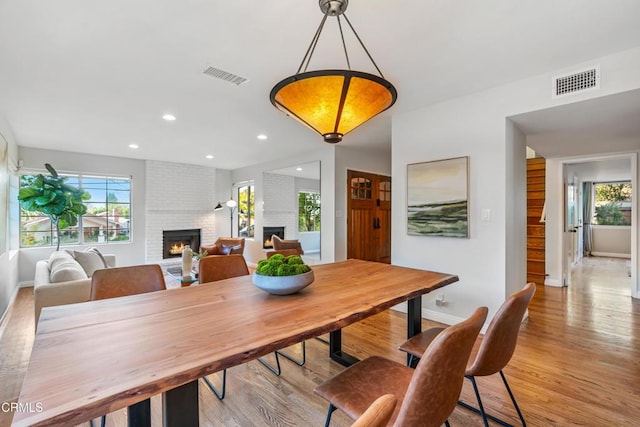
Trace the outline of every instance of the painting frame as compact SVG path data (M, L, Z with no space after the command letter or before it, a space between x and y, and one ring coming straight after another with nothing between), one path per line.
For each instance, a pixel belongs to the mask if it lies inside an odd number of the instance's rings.
M407 164L407 235L464 238L469 238L469 156L459 157Z

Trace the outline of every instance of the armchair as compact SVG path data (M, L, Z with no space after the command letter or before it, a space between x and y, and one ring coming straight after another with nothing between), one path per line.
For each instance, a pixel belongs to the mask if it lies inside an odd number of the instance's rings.
M226 255L237 254L242 255L244 251L245 242L245 238L219 238L211 245L200 245L200 252L207 251L208 255Z
M290 250L292 249L297 250L299 255L303 255L304 252L300 243L298 240L285 240L281 238L274 234L271 238L272 243L274 250L278 251L281 250Z

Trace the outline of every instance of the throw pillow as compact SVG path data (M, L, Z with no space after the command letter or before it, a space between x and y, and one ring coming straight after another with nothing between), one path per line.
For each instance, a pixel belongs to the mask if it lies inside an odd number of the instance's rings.
M73 258L69 257L68 261L58 260L50 271L50 282L55 283L65 282L67 281L83 279L87 279L88 277L83 268Z
M66 251L54 251L51 255L48 261L48 265L50 272L54 270L57 264L62 263L71 262L75 261L72 255Z
M107 264L99 250L96 248L90 248L85 251L79 251L67 250L73 257L82 267L88 277L92 277L95 270L107 268Z

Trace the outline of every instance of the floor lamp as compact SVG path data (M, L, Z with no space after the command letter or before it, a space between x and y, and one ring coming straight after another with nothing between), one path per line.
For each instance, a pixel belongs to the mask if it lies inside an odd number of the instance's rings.
M235 212L237 206L237 202L235 200L231 199L226 202L227 209L228 208L229 209L230 217L230 237L233 237L233 218L234 210Z

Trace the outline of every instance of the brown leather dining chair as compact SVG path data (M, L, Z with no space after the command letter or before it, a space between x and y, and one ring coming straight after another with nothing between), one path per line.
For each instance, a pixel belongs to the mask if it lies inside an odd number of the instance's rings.
M162 290L166 290L166 285L164 279L163 273L159 265L154 264L123 267L119 267L96 270L93 275L91 285L90 300L98 300L139 294Z
M99 300L141 294L150 292L166 290L166 285L164 279L163 273L160 266L156 264L149 264L124 267L119 267L96 270L92 276L90 296L90 300ZM150 416L150 405L148 400L139 404L138 409L142 408L145 413L144 417ZM101 426L105 427L106 415L101 416ZM128 418L133 418L138 415L129 411Z
M198 279L200 284L214 282L225 279L247 275L249 274L249 270L243 256L238 254L231 254L227 256L208 256L201 259L199 263L199 268ZM219 391L208 377L204 375L203 379L207 385L219 400L223 400L226 393L226 368L222 373L222 384Z
M359 418L378 397L387 394L392 394L398 400L400 407L396 408L391 417L394 426L401 427L417 426L432 427L448 424L447 419L455 408L462 386L466 364L475 341L487 315L488 309L480 306L468 319L445 329L435 338L414 370L400 363L377 356L370 357L355 364L318 386L314 391L330 402L325 427L329 426L331 415L335 409L340 409L353 419Z
M482 415L484 426L488 427L488 418L503 425L510 426L506 422L486 413L484 409L475 378L479 376L488 376L499 372L503 382L523 426L527 426L526 423L505 376L502 369L508 364L515 350L520 326L527 308L535 292L535 283L528 283L524 288L508 297L494 316L483 338L478 339L470 356L464 376L471 381L478 403L478 409L459 400L460 405ZM413 357L421 357L424 351L442 328L433 328L411 338L399 348L411 355L409 362L410 365Z

